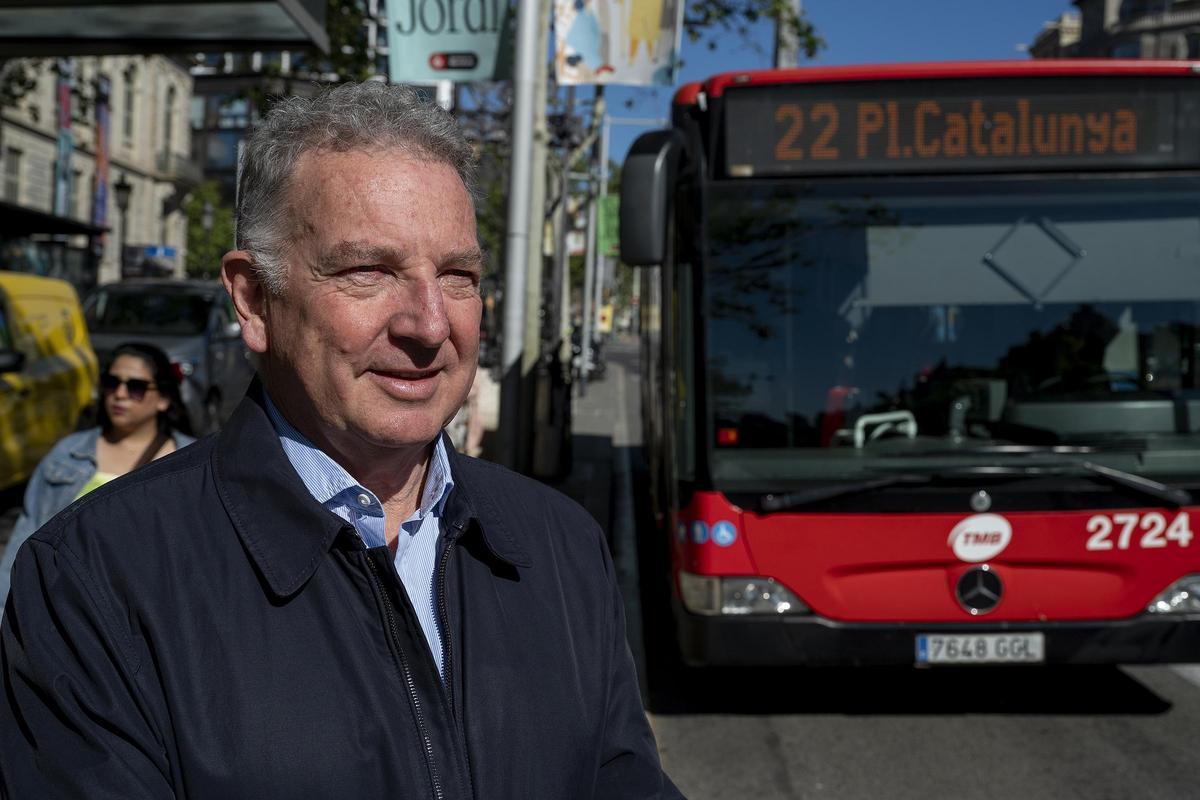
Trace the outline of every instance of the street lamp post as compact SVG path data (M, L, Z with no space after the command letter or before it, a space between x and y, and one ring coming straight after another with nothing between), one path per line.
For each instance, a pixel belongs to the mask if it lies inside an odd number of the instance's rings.
M121 226L118 241L119 248L118 263L123 277L125 262L125 253L127 242L128 221L127 214L133 186L128 181L126 175L122 173L119 180L113 187L116 204L121 216Z

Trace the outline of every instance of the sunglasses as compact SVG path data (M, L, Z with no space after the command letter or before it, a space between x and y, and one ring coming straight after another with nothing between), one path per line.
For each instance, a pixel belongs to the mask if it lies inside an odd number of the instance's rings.
M155 385L151 381L136 378L124 380L115 375L105 373L100 378L100 388L106 394L116 393L120 386L124 385L130 398L135 401L141 401L149 390L155 389Z

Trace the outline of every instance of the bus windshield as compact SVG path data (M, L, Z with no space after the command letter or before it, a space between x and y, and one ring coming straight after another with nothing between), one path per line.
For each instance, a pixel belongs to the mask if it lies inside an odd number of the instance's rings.
M968 451L1022 445L1083 452L1200 452L1200 386L1196 375L1200 305L1200 178L1146 175L886 181L725 181L709 184L702 309L713 477L753 477L766 454L774 477L814 478L854 474L900 455L931 463ZM1161 462L1195 474L1193 457Z

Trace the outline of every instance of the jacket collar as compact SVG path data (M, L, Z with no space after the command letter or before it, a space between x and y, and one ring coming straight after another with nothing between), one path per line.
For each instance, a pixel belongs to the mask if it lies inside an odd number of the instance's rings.
M95 427L79 432L77 440L69 441L68 453L69 457L74 459L88 462L94 466L96 462L96 450L101 428Z
M275 595L281 598L292 596L310 579L342 530L351 530L341 518L321 506L308 491L284 453L275 430L266 414L264 390L256 377L241 403L219 433L213 452L213 467L216 489L250 557ZM469 529L475 520L490 553L499 559L517 566L529 566L529 559L495 511L495 506L476 481L463 479L463 457L456 454L447 436L445 440L455 484L446 504L446 523L457 534Z
M488 550L495 558L515 566L532 567L531 559L503 515L499 512L477 468L473 468L472 459L457 452L449 436L443 431L442 435L455 485L447 500L446 509L447 524L459 534L467 530L470 523L474 521Z

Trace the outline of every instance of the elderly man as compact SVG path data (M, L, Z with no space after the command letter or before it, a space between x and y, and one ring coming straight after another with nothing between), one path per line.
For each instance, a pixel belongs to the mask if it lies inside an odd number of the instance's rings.
M37 533L18 556L2 641L4 691L0 699L0 779L13 797L390 798L642 798L679 796L660 768L626 644L621 602L599 527L569 500L511 472L455 454L441 430L466 397L477 363L481 263L471 193L471 152L451 117L402 90L369 82L279 104L247 141L239 197L239 248L223 258L223 280L239 313L245 345L260 357L260 378L222 432L85 497Z

